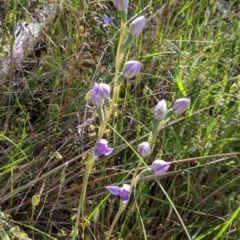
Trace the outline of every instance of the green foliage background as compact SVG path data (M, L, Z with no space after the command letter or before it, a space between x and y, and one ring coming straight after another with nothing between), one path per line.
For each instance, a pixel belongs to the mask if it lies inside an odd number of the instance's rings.
M113 154L99 159L91 173L87 193L85 218L81 219L80 230L85 232L85 239L102 239L118 209L120 200L106 191L104 187L113 183L121 184L131 178L132 171L137 163L137 158L129 146L135 148L141 141L146 140L151 128L154 107L160 99L166 99L169 107L175 99L185 96L191 98L191 107L187 113L176 117L161 132L156 142L153 154L145 162L149 165L156 159L163 159L167 161L193 159L187 163L172 165L168 175L161 178L143 178L136 188L127 209L117 223L112 239L187 239L186 234L173 208L176 208L192 239L240 239L240 170L239 166L240 118L240 7L238 1L213 0L209 1L190 1L132 0L128 14L130 19L139 14L146 14L149 21L142 35L138 37L126 55L125 60L134 59L143 62L142 72L135 79L124 83L109 128L105 136L114 148ZM72 1L63 2L63 7L51 24L44 29L45 34L39 46L22 64L22 69L14 69L7 81L2 82L0 88L0 194L1 216L0 232L2 239L71 239L70 234L74 222L86 159L91 148L95 145L98 121L94 107L84 97L91 89L94 81L111 83L114 72L114 47L118 40L119 16L111 2L90 1L88 6L79 1ZM14 43L13 32L18 20L31 21L31 13L38 5L51 3L54 1L29 1L12 0L5 4L1 3L1 39L0 46L1 60L6 56L5 47ZM104 14L115 17L114 22L104 29L100 28L98 22ZM158 180L171 200L171 203L158 185ZM86 127L81 131L83 122ZM40 200L38 204L31 200Z

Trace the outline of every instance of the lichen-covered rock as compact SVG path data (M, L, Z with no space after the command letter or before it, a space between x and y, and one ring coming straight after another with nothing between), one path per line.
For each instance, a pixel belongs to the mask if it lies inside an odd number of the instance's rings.
M54 3L50 4L43 5L35 9L31 16L32 22L28 23L28 22L22 20L18 21L16 27L14 31L14 41L12 47L8 46L3 46L8 52L7 56L0 59L0 82L4 82L7 78L8 74L12 73L14 69L16 69L27 56L30 55L36 45L43 37L45 33L45 29L52 24L58 13L62 8L62 4Z

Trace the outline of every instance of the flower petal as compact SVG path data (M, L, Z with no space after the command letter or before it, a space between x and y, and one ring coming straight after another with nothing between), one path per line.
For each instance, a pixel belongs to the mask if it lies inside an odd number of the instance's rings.
M119 195L119 190L121 189L117 186L111 185L110 186L106 186L106 189L114 195Z
M117 10L121 11L127 9L129 4L129 0L113 0L113 4L117 9Z
M104 155L106 156L110 154L113 150L113 148L107 147L105 150Z
M98 141L96 145L97 145L97 149L94 150L94 156L97 157L103 155L109 155L113 150L113 148L108 147L108 141L104 139L102 139Z
M130 188L129 190L127 186L127 190L126 187L127 184L123 184L125 185L125 188L123 187L120 188L118 194L121 198L123 202L125 202L129 201L130 197L130 190L129 192Z

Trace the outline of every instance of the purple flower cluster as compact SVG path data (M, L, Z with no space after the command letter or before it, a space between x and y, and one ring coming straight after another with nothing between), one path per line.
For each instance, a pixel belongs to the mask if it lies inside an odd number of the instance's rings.
M139 144L137 148L139 155L144 158L150 155L152 151L152 145L162 127L169 119L173 114L180 114L186 111L189 107L190 103L190 99L186 98L180 98L175 101L172 108L168 110L166 100L162 100L155 106L154 111L154 118L152 131L148 140ZM120 52L124 54L136 37L141 34L147 22L146 16L139 16L130 23L129 28L129 34L125 40L122 44ZM109 99L110 95L110 86L106 84L102 83L95 83L93 88L92 95L92 102L100 111L106 99ZM123 67L123 72L119 75L118 80L120 82L126 79L134 78L141 70L142 64L138 61L134 60L130 60L125 63ZM130 198L131 192L131 186L127 184L122 184L124 186L120 187L113 185L106 186L107 190L114 195L120 196L120 197L124 203L128 202ZM152 162L151 167L145 170L151 170L151 174L157 175L165 173L169 168L171 163L160 159L158 159ZM98 157L102 155L109 155L113 150L108 144L107 140L103 139L97 142L96 147L94 151L94 156ZM127 10L129 6L129 0L112 0L113 4L117 10L121 12L122 19L126 22L126 18ZM103 19L101 23L104 26L115 18L104 15Z

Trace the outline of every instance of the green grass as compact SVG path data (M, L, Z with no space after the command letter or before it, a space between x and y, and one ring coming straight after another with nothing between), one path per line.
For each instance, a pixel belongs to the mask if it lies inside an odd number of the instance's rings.
M134 190L129 203L117 222L111 239L169 239L173 240L188 239L187 234L192 239L227 239L236 240L240 238L240 190L239 146L240 138L240 47L240 30L239 5L237 0L231 2L222 0L202 1L137 1L133 0L128 15L129 19L142 11L150 19L142 35L138 37L125 56L125 60L134 59L143 62L141 73L133 80L123 83L115 110L104 136L115 149L110 156L98 158L89 178L85 211L85 217L80 219L79 229L80 233L85 232L85 239L103 239L120 205L120 199L108 193L104 187L113 183L120 184L130 180L138 161L135 149L140 142L146 141L151 130L153 117L153 110L159 99L166 99L169 108L175 99L186 96L191 98L191 106L187 113L174 117L161 131L156 141L153 153L143 161L149 166L156 158L176 162L162 178L143 177ZM20 70L14 72L0 85L0 192L1 220L0 231L2 239L27 239L25 233L32 239L71 239L70 234L74 225L86 160L97 138L98 122L95 108L85 100L85 95L91 90L94 81L111 83L114 75L114 51L110 43L116 44L118 39L117 30L120 26L120 17L110 2L90 2L88 10L75 0L65 4L52 24L44 29L43 48L39 54L39 64L35 66L30 65L30 60L38 57L31 56ZM14 40L12 36L17 20L29 20L25 7L31 12L38 4L29 6L26 1L12 0L2 9L0 55L4 58L4 46ZM115 16L115 21L107 28L101 31L95 18L104 14ZM86 122L84 133L81 137L76 127ZM40 197L40 202L35 207L32 203L32 197ZM15 21L11 21L9 15L14 16ZM105 11L103 5L110 9Z

